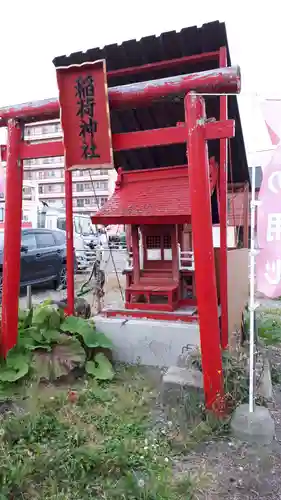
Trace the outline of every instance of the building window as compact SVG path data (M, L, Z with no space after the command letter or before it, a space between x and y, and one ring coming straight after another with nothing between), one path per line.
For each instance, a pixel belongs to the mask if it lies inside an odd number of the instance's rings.
M81 183L77 183L76 186L76 191L79 192L83 192L84 190L84 185Z
M81 199L77 199L77 207L84 207L84 200L82 197Z
M92 187L93 186L89 183L85 183L84 186L84 190L87 191L91 191Z
M91 203L91 199L89 198L85 198L84 202L85 200L85 205L88 205L88 207Z
M43 179L44 177L44 173L46 172L42 171L39 171L38 174L39 179Z
M38 191L39 189L39 194L43 194L43 186L41 185L39 185Z
M35 163L37 161L34 159L26 159L28 160L24 160L24 166L27 165L25 166L29 166Z
M32 172L30 171L24 171L23 177L24 175L24 180L31 180L32 178Z
M99 206L102 206L106 203L108 198L106 197L100 197L99 202Z

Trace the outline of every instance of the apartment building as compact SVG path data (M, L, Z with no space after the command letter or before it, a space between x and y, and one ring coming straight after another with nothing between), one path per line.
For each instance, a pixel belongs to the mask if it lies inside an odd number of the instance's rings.
M65 208L64 157L48 157L38 159L29 159L24 161L24 180L38 185L39 200L47 202L49 206L54 206L60 208ZM112 192L116 176L115 170L96 170L81 170L73 171L73 210L82 214L93 213L106 202L110 193ZM52 140L59 140L62 136L61 126L59 121L50 121L26 125L25 130L25 140L34 143L44 142ZM28 195L28 188L25 188L25 194Z

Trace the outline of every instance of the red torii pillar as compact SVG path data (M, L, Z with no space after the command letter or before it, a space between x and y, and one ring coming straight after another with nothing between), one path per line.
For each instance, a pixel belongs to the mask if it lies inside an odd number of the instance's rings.
M20 280L20 259L21 237L22 204L23 163L20 159L21 132L21 126L18 120L10 119L8 123L7 153L6 174L5 199L5 213L3 266L2 311L1 338L1 355L5 357L8 351L15 345L17 336Z
M200 338L206 405L210 410L223 393L223 382L220 331L219 324L217 291L212 230L212 218L208 150L206 142L206 116L204 99L192 92L185 97L185 118L187 126L187 150L191 204L192 215L191 220L192 225L193 247L195 266L195 280L200 333Z

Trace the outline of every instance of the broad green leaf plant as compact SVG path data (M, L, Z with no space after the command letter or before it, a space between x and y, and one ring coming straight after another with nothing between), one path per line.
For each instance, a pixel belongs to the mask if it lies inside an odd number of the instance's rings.
M111 341L103 334L96 331L94 321L74 316L65 316L63 311L53 304L50 299L30 310L19 310L18 341L15 347L10 350L5 360L0 361L0 385L5 386L18 381L30 375L40 380L54 381L76 369L85 370L88 375L100 380L112 380L114 373L112 365L106 354L110 354L113 346Z

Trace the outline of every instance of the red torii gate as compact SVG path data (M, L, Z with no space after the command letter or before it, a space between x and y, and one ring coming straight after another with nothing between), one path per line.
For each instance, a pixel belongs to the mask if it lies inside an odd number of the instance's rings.
M137 107L154 100L162 99L171 95L185 95L185 122L173 127L118 134L114 134L112 140L114 151L154 146L187 143L188 161L190 172L190 191L192 203L192 217L196 221L194 235L194 250L196 265L196 282L206 402L208 408L212 406L218 394L222 395L222 369L220 343L224 349L228 344L227 321L227 301L226 272L226 205L227 183L227 139L234 136L234 122L227 119L227 95L220 96L220 122L206 122L204 101L197 93L217 94L240 93L240 72L238 67L225 67L199 73L183 75L147 82L136 83L107 89L110 108ZM4 259L1 344L4 357L17 340L18 297L20 276L21 221L23 160L29 158L36 158L50 156L61 156L65 153L63 143L59 141L32 145L23 140L23 128L25 123L58 118L60 110L58 100L53 99L0 109L0 126L8 126L8 139L7 150L3 152L3 158L7 160ZM208 159L206 152L206 141L210 139L220 139L220 204L222 299L222 341L220 335L217 308L216 283L212 240L212 222L209 190ZM72 171L65 169L66 210L67 218L67 287L68 313L73 314L74 304L73 219L72 196ZM221 66L226 66L226 51L223 47L219 54Z

